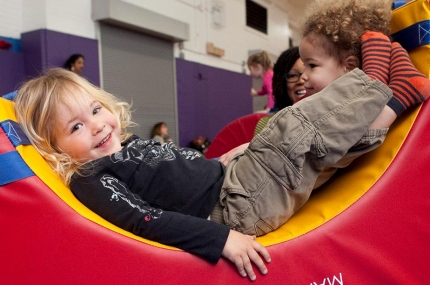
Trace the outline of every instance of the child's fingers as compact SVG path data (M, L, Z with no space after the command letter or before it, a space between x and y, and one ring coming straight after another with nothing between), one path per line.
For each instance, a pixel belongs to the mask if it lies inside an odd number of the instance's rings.
M242 258L243 265L244 271L245 269L246 274L250 280L254 281L256 278L256 276L253 270L252 264L250 259L248 255L245 254Z
M270 262L270 256L268 252L262 245L257 242L253 242L252 246L254 250L248 252L248 255L250 259L257 267L262 274L267 274L268 270L266 266L261 257L262 256L268 262Z
M267 250L260 244L254 240L253 241L253 236L249 236L245 235L231 229L223 250L222 255L234 263L240 275L244 277L248 276L248 278L253 281L257 278L254 272L252 263L255 264L262 274L267 274L267 269L263 260L262 259L262 255L266 261L270 263L270 256Z
M245 269L243 261L241 257L236 258L238 259L233 260L233 262L235 265L237 269L237 270L242 277L246 277L247 275L247 273Z
M267 274L268 271L266 266L259 254L253 249L249 249L248 252L242 255L235 260L234 259L234 263L240 275L244 277L248 276L248 278L252 281L256 280L256 275L253 269L252 263L254 263L262 274ZM266 251L267 255L265 256L262 254L266 261L270 262L270 256L263 246L258 243L255 247L262 251L262 252Z
M259 253L263 257L266 262L271 262L271 257L269 253L265 247L259 243L255 241L253 243L253 247L255 251Z
M252 281L256 279L256 276L253 270L251 262L246 253L245 251L244 254L237 256L233 261L239 273L242 277L244 277L248 276L251 281L252 279Z

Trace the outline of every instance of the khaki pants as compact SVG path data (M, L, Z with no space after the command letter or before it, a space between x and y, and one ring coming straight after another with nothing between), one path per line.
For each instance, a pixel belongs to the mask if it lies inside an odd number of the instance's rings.
M280 111L270 119L267 125L251 142L247 150L241 155L234 158L227 167L225 180L220 194L220 199L212 214L212 220L226 224L233 229L247 234L260 236L276 229L286 222L308 199L313 189L326 181L338 167L345 167L356 157L377 147L382 143L387 130L368 130L369 125L376 119L392 95L391 90L379 81L372 81L358 68L341 77L317 94L310 97Z

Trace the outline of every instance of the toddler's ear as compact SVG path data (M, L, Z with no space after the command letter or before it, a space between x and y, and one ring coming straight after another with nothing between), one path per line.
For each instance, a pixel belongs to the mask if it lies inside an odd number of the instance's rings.
M350 55L352 56L348 56L344 61L344 65L347 71L350 71L354 69L355 68L359 68L360 66L360 62L358 57L356 56Z

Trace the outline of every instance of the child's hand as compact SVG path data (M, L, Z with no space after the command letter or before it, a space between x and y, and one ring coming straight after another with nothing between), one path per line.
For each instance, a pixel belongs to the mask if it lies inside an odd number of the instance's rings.
M253 88L251 88L251 96L257 96L258 95L256 90Z
M255 236L248 236L233 230L230 230L229 237L228 235L227 241L223 250L222 255L234 263L240 275L244 277L248 276L251 281L255 280L256 276L253 270L251 261L256 265L262 274L266 274L268 271L261 257L262 256L266 262L270 262L271 258L266 248L259 243L255 241Z
M234 155L240 152L242 152L248 147L249 143L246 143L239 146L220 156L219 161L220 162L224 165L227 166L227 165L231 160Z

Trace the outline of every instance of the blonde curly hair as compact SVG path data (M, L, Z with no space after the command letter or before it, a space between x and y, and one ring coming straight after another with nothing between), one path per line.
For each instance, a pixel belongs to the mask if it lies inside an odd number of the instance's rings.
M360 61L361 67L361 44L360 37L366 31L373 31L380 32L388 36L390 35L391 6L392 0L316 0L306 8L306 14L302 28L302 36L321 45L328 51L329 55L334 57L340 62L345 58L352 55L357 57Z
M45 159L64 182L69 186L72 175L80 169L87 162L80 162L75 160L56 145L57 118L60 116L58 105L63 104L70 107L77 106L85 101L82 94L87 94L97 100L108 110L115 115L121 128L121 142L125 141L132 134L127 132L127 127L135 124L131 120L130 106L128 103L119 101L115 96L95 86L80 76L70 71L60 68L54 68L47 71L42 75L25 83L19 88L18 93L15 99L15 112L19 122L23 130L38 151Z

